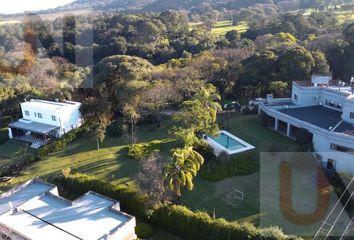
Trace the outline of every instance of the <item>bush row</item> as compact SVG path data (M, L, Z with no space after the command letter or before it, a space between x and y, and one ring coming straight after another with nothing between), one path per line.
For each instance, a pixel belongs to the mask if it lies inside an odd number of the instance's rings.
M128 149L128 156L136 160L139 160L143 158L147 157L153 153L153 152L161 150L160 149L161 141L159 140L155 140L148 143L144 143L134 144L130 145Z
M225 240L240 240L245 239L266 240L270 239L274 240L279 239L301 239L284 235L279 228L269 228L259 229L250 224L240 224L236 222L229 222L223 219L214 219L204 212L194 212L185 207L171 204L161 204L153 210L149 210L144 203L146 202L146 196L142 196L137 190L125 185L116 185L100 180L93 176L89 176L85 174L77 173L72 174L65 174L66 176L57 177L51 181L61 187L68 193L83 194L90 190L105 195L114 199L119 200L122 210L127 212L141 219L148 221L161 227L187 240Z
M74 197L80 196L84 194L89 191L93 191L98 193L109 197L113 199L117 199L120 203L121 208L125 211L137 217L142 219L146 219L147 213L145 210L146 197L139 193L136 188L129 185L122 184L118 185L114 185L108 182L100 180L96 177L85 174L79 173L71 173L66 176L57 176L49 180L58 186L64 191L63 194L68 194L72 197L72 194L78 195Z
M194 212L183 206L171 205L161 205L154 213L151 220L157 225L188 240L241 240L245 239L260 240L275 239L279 240L286 239L301 239L294 237L285 235L279 228L275 227L260 229L262 228L257 228L253 225L247 223L229 222L224 219L214 219L204 212Z
M259 171L259 158L255 152L251 151L249 152L241 153L235 156L231 156L228 160L222 161L215 161L203 166L199 174L204 179L208 181L220 181L224 179L229 177L243 175L247 175L252 174Z
M34 159L34 161L38 161L42 160L48 156L51 153L55 151L63 148L67 146L68 144L81 137L88 133L91 127L87 124L85 124L80 127L71 131L52 143L46 145L36 152Z

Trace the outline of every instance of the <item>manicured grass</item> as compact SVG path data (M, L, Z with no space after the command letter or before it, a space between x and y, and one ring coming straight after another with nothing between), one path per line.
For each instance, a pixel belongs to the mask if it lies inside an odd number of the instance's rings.
M32 178L38 176L45 178L55 174L60 173L62 169L68 168L95 175L102 179L119 184L134 184L134 179L138 171L138 163L137 161L127 157L127 146L129 143L128 139L120 138L107 138L101 145L101 150L96 150L96 140L84 138L76 141L63 150L58 151L53 153L46 159L29 166L21 175L15 178L6 188L7 189ZM259 173L257 172L250 175L232 177L216 182L209 182L202 179L198 176L195 180L195 190L191 192L184 191L182 198L182 202L187 206L195 210L204 210L211 214L215 211L216 217L223 217L230 220L237 220L251 222L258 224L260 215L259 202L260 197L259 190ZM282 146L285 149L297 149L296 143L279 134L260 126L255 115L242 115L231 118L230 128L230 132L243 139L256 147L256 152L267 151L275 144ZM161 151L165 156L169 155L170 149L176 147L176 143L171 138L168 132L172 124L170 120L164 120L162 129L157 129L149 125L138 126L138 138L139 142L147 142L153 140L158 139L163 141ZM6 158L10 159L14 159L21 150L21 145L17 142L11 141L0 147L0 152L4 155L0 161L6 161ZM239 190L244 192L244 201L231 200L234 205L230 205L228 196L235 190ZM168 239L162 232L160 236L152 239ZM219 118L226 126L223 116Z
M8 141L0 146L0 168L15 162L23 151L26 144L22 142L14 141L16 140L10 140L12 141Z
M194 210L204 210L212 215L215 208L215 213L217 217L223 217L229 220L236 220L252 222L258 225L260 213L259 205L260 207L259 178L260 180L259 171L251 175L237 176L229 178L216 182L208 182L197 176L195 183L195 188L193 192L184 191L182 198L182 203ZM297 144L293 141L269 129L261 127L259 123L256 115L242 115L231 118L229 132L237 136L256 147L254 151L258 156L258 161L261 152L267 152L276 145L280 148L285 150L294 151L297 149ZM234 200L229 201L234 190L238 190L244 192L244 201ZM225 117L221 117L223 125L227 126Z
M241 33L246 32L248 29L248 25L245 23L240 24L235 26L229 21L220 21L213 25L213 27L211 31L211 33L219 36L223 36L228 32L234 30L235 30Z
M36 176L45 178L51 175L59 173L64 169L67 168L95 175L102 179L115 183L131 182L138 171L138 162L128 157L127 156L127 147L130 140L123 138L107 138L101 145L101 149L97 150L96 140L92 139L81 139L74 142L64 149L50 154L48 158L42 161L36 163L30 166L19 176L14 179L9 187L26 181ZM171 122L167 120L161 129L156 129L148 125L140 126L138 131L138 138L139 142L147 142L152 140L159 139L163 141L161 151L167 154L170 148L173 147L174 141L169 138L168 132ZM9 142L2 146L6 153L1 161L10 161L17 156L21 148L17 147L17 142ZM15 151L10 149L20 148Z
M212 26L211 33L215 35L222 36L223 36L229 31L236 30L241 33L247 31L248 27L249 26L245 23L242 23L238 25L234 26L230 20L225 20L223 21L219 21L213 24ZM191 30L195 27L203 24L203 22L198 22L194 23L190 23L189 25L189 29Z

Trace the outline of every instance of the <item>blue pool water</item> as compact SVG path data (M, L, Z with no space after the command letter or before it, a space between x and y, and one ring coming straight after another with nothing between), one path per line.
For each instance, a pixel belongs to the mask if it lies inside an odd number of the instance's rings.
M218 137L209 137L213 140L222 146L229 150L236 150L247 147L245 146L236 140L223 133L220 133Z

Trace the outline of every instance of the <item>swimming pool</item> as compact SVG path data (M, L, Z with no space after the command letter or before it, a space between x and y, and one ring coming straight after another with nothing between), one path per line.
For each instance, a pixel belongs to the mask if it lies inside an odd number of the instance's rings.
M209 145L215 149L221 150L224 151L229 154L234 154L242 152L249 150L256 148L255 147L246 142L239 138L224 130L221 131L217 133L217 137L213 137L209 136L206 139Z

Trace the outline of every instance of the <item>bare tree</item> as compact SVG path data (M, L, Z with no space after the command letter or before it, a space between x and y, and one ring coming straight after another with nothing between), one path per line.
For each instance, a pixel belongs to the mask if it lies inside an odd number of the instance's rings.
M148 114L151 114L156 120L158 126L160 127L163 114L162 114L164 109L166 108L167 104L177 98L177 93L175 89L171 84L165 83L156 83L150 88L144 92L141 96L141 106L143 110L144 111Z
M158 202L171 199L171 192L165 187L163 173L164 175L164 162L160 153L156 152L152 154L147 158L139 162L140 166L139 172L137 177L137 181L141 190L145 193L150 195L148 204L151 205L157 204Z

